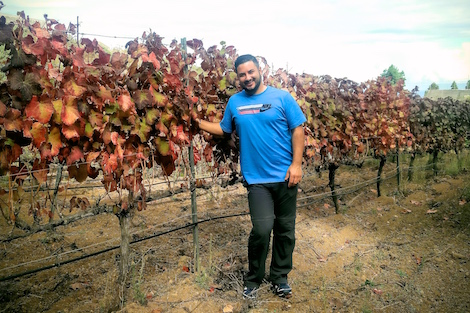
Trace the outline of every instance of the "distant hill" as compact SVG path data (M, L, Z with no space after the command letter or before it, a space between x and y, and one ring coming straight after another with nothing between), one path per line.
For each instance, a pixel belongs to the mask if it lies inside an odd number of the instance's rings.
M20 16L16 15L12 15L4 14L0 11L0 16L4 16L6 19L6 24L9 24L11 22L15 22L18 18ZM31 18L30 16L30 22L38 22L42 24L40 25L44 25L45 21L45 19L39 20L40 19Z
M431 99L436 100L439 98L443 98L450 97L454 99L462 101L469 100L470 100L470 90L468 89L461 90L455 89L451 89L453 90L429 90L425 91L424 96Z
M15 22L18 18L18 16L17 15L13 15L3 14L0 10L0 16L4 16L6 19L6 24L8 24L11 22ZM120 49L112 49L100 41L98 41L99 44L106 52L111 53L114 51L118 51ZM44 26L45 24L45 19L41 19L43 20L32 18L30 17L29 19L31 23L39 22L42 25L40 26ZM81 38L83 37L81 36L80 36ZM72 41L74 40L72 39L71 39ZM92 39L94 38L89 38Z

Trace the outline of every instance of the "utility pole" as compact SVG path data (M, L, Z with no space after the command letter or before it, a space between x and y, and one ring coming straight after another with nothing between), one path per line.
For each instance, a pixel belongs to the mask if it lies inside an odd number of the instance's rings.
M80 46L79 41L79 16L77 16L77 44L78 48Z

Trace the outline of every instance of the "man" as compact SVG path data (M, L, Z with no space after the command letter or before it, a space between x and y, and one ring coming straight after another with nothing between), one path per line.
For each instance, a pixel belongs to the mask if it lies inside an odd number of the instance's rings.
M271 235L273 231L273 244L269 278L274 292L279 296L289 298L293 295L286 277L292 268L292 255L295 243L295 228L297 185L302 177L302 161L304 146L304 133L302 125L306 120L298 104L288 92L265 85L262 80L258 61L253 55L242 55L235 61L235 69L238 79L243 90L230 98L221 123L215 123L197 119L200 129L216 135L229 134L236 130L240 143L240 161L244 184L247 189L252 228L249 238L248 247L249 270L245 279L244 298L254 298L265 275L265 266Z

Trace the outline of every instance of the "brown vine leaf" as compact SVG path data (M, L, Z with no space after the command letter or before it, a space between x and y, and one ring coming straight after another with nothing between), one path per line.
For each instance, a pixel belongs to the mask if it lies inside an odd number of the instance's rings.
M80 200L79 203L80 209L83 211L90 207L91 206L89 200L85 197L83 197L78 200Z

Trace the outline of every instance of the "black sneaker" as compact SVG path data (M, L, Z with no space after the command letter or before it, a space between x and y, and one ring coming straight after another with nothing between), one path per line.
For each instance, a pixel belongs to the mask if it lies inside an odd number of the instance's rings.
M273 284L272 287L273 292L280 297L289 299L290 298L292 297L292 288L286 283L282 283L278 284Z
M243 292L243 298L246 299L255 299L257 295L258 287L246 287L245 285Z

